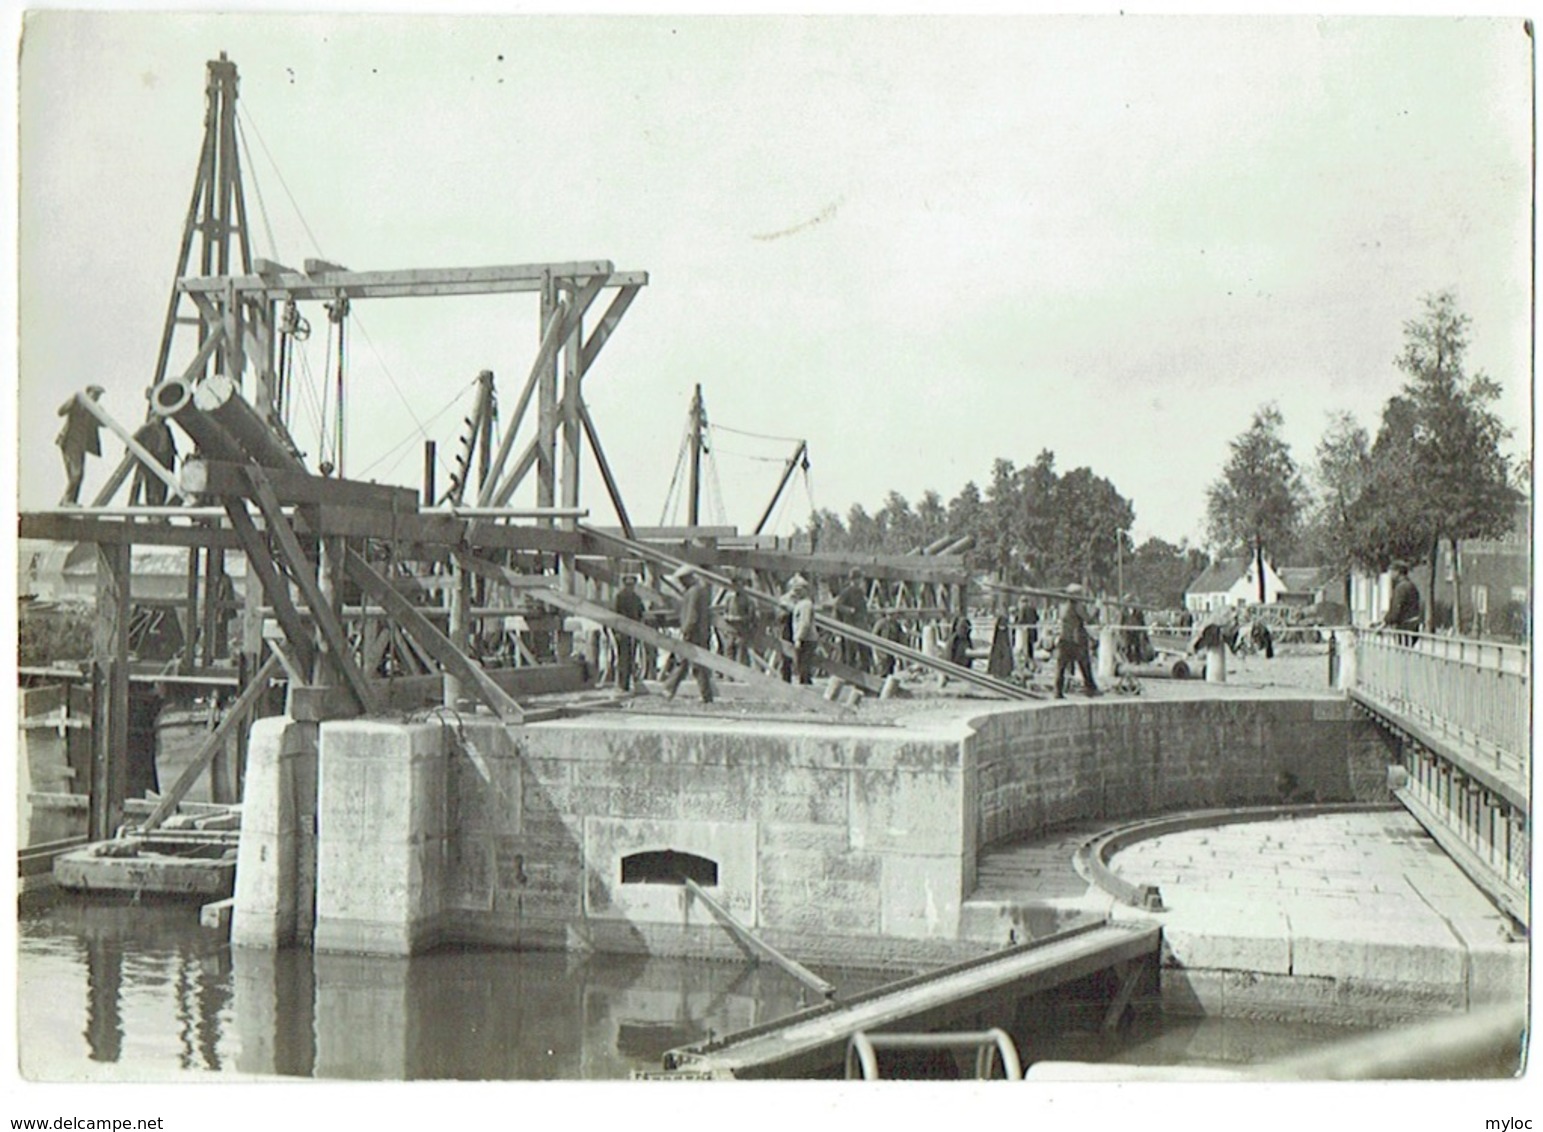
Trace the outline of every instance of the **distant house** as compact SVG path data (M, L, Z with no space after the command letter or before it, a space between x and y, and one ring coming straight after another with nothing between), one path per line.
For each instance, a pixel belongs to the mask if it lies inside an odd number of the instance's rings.
M1307 566L1285 566L1278 570L1285 586L1278 599L1281 604L1304 607L1324 602L1344 603L1344 574L1331 567Z
M1450 609L1455 596L1460 597L1464 633L1520 637L1530 635L1531 561L1530 500L1518 504L1510 531L1500 539L1459 541L1459 562L1454 562L1450 544L1443 544L1437 561L1436 602L1446 613L1442 628L1450 625ZM1378 624L1386 612L1391 591L1391 573L1375 575L1359 572L1351 576L1351 623L1359 625ZM1430 565L1428 560L1412 565L1410 572L1426 609L1430 609ZM1453 594L1460 584L1461 594Z
M1238 603L1253 604L1258 602L1259 596L1254 560L1250 558L1217 560L1191 582L1185 592L1185 607L1192 612L1201 613L1232 606ZM1276 603L1289 588L1275 568L1265 562L1265 604Z

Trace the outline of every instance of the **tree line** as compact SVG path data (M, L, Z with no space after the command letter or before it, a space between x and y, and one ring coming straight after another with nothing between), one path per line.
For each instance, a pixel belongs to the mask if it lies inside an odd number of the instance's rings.
M1229 460L1207 493L1208 549L1151 538L1136 547L1130 535L1135 508L1111 481L1085 466L1058 472L1055 454L1047 448L1023 468L999 457L984 490L969 481L948 501L931 489L914 504L893 490L873 514L857 503L843 516L827 508L815 512L806 531L818 549L891 554L911 553L967 537L966 565L1013 584L1057 589L1073 581L1106 593L1132 594L1144 604L1177 608L1187 585L1210 564L1212 556L1331 567L1337 572L1385 570L1393 559L1430 563L1432 593L1440 544L1505 535L1530 477L1530 462L1509 459L1500 448L1510 435L1491 407L1501 391L1494 379L1465 370L1470 324L1450 290L1423 298L1421 315L1405 323L1403 348L1394 361L1406 380L1385 406L1375 438L1348 413L1333 413L1309 467L1299 465L1281 434L1285 420L1276 404L1262 405L1246 430L1230 442Z

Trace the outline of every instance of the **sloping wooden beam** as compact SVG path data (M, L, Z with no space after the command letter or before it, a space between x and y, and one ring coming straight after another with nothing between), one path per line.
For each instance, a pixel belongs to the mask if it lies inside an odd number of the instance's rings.
M177 477L149 452L95 400L88 396L77 393L74 399L77 403L122 440L128 450L140 463L165 484L172 495L180 495L182 490Z
M595 425L586 404L580 396L578 403L578 413L605 486L626 537L630 538L634 537L634 530L621 496L619 486L616 482L598 437Z
M688 877L682 877L684 884L694 897L702 902L713 916L735 939L757 957L767 959L802 984L827 999L835 998L835 986L819 977L804 966L770 945L735 917L700 885Z
M864 644L877 651L890 654L915 664L1012 699L1040 698L1035 694L1019 686L890 641L820 613L815 613L816 626L838 636ZM676 568L691 564L708 579L721 586L739 590L757 602L780 610L783 604L777 597L737 583L724 575L648 545L602 533L580 525L579 530L595 538L597 542L619 548L625 553Z
M613 299L599 323L584 343L582 352L581 371L587 373L641 288L641 284L630 284L621 288Z
M724 676L740 680L774 697L826 712L839 713L846 710L824 699L823 694L810 685L787 684L703 647L667 635L639 622L626 618L599 604L553 590L527 590L527 595L572 615L583 616L600 624ZM458 557L466 569L500 581L506 567L461 553Z
M372 687L353 660L347 634L332 606L323 595L295 534L285 516L263 469L251 465L246 471L253 488L254 496L291 576L301 591L327 646L328 651L365 714L375 714L380 710Z
M243 720L281 667L279 657L270 655L227 711L220 723L207 737L171 788L166 791L148 817L139 826L141 832L149 832L159 827L175 810L189 790L222 749L230 735Z
M379 602L386 610L431 657L466 686L475 690L478 696L506 724L517 725L527 721L527 711L493 681L479 665L475 663L408 601L380 574L353 550L346 550L344 557L344 570L351 579Z
M569 318L572 308L569 303L563 301L549 317L519 401L511 418L505 427L505 433L497 453L491 463L487 480L479 485L478 506L487 506L495 499L507 499L512 490L505 492L502 487L503 470L520 424L533 394L539 387L543 376L549 371L560 347L573 330ZM541 431L538 426L538 444Z
M240 540L249 565L257 575L286 639L294 652L296 661L303 671L309 672L314 656L314 646L310 635L291 599L288 584L275 563L262 536L257 530L241 498L226 498L225 507L234 531Z

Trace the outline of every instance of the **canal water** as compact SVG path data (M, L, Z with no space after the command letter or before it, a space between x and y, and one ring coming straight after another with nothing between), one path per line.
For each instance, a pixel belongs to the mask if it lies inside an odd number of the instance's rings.
M187 905L106 903L58 895L25 903L19 913L18 1044L21 1073L33 1082L114 1079L173 1080L214 1074L348 1080L624 1080L635 1070L657 1070L665 1050L786 1016L816 1001L779 969L739 963L480 949L444 950L408 959L318 955L299 949L271 952L234 949L198 923L196 908ZM1077 1026L1024 1050L1025 1060L1080 1060L1145 1065L1243 1065L1277 1058L1353 1035L1348 1029L1211 1020L1141 1019L1114 1037ZM844 996L878 985L895 974L820 969Z

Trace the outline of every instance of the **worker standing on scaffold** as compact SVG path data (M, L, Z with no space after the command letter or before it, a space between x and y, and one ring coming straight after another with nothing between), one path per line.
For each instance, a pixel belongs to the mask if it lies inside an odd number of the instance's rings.
M60 506L77 506L84 477L86 455L101 455L100 438L100 422L80 401L80 394L72 397L59 407L57 415L67 418L55 443L60 447L67 477L67 485L60 502ZM93 401L98 401L105 391L100 385L93 384L87 387L85 395Z

